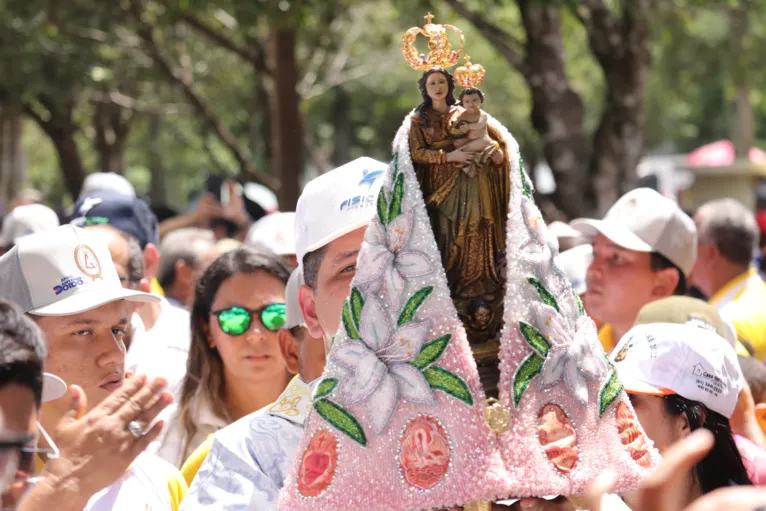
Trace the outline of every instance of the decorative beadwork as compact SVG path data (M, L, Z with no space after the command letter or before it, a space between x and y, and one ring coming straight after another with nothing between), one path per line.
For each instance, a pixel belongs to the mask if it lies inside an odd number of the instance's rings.
M562 407L557 404L549 403L543 406L538 413L538 424L537 429L538 439L545 452L546 456L556 469L563 473L569 473L577 466L579 455L577 441L577 434L571 420Z
M446 476L450 467L452 458L452 445L446 430L439 420L429 415L419 415L408 422L402 431L398 458L400 470L404 484L413 489L420 491L429 491L435 488Z
M330 430L323 428L318 430L313 436L302 456L299 469L297 485L299 494L303 497L315 498L324 493L331 484L338 466L339 442Z
M616 408L615 417L618 434L623 445L633 460L640 466L648 469L651 465L651 457L646 442L646 438L638 426L638 422L636 418L624 402L620 402Z
M624 388L622 383L619 379L615 370L613 370L603 387L601 388L599 396L599 416L602 416L608 408L621 394Z
M320 399L314 403L314 408L321 417L361 445L366 447L367 441L364 431L356 418L342 407L335 403L327 399Z

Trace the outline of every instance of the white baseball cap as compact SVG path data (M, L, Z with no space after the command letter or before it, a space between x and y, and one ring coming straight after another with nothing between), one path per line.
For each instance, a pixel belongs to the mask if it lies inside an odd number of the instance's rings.
M56 228L60 225L58 216L53 210L42 204L29 204L16 207L4 218L0 235L0 247L6 247L15 244L21 237L38 232Z
M561 253L556 257L555 262L563 271L567 277L576 293L580 295L586 292L586 273L593 259L593 249L591 244L583 244L572 248Z
M132 184L122 175L111 172L98 172L87 175L84 181L79 197L80 199L96 192L112 192L132 197L136 197L136 193Z
M627 193L618 200L607 213L603 220L585 219L577 219L571 222L571 226L587 236L592 237L600 233L617 245L626 249L641 252L656 252L664 256L688 276L694 264L697 254L697 235L695 223L675 202L648 188L638 188Z
M258 246L259 245L264 247L278 255L295 255L295 212L276 212L265 216L260 219L251 226L246 237L245 244L250 247Z
M60 377L50 373L43 373L43 381L42 402L46 402L55 400L61 397L66 393L67 385Z
M304 318L301 310L299 306L298 293L298 289L305 283L303 277L300 267L294 269L289 278L286 287L286 315L285 328L290 329L299 326L305 326Z
M295 228L296 238L296 253L299 264L302 265L305 254L321 248L338 238L354 230L367 225L376 213L377 198L384 179L387 164L364 156L315 178L306 185L297 203Z
M611 355L620 379L628 393L662 396L676 394L690 400L698 402L728 418L734 411L739 393L743 386L743 377L735 351L729 343L714 331L693 324L663 323L637 325L627 333L616 346Z
M52 230L23 237L14 247L0 258L0 296L18 304L24 312L44 316L63 316L77 314L120 299L138 302L159 302L159 297L123 288L106 245L99 239L76 226L64 225Z

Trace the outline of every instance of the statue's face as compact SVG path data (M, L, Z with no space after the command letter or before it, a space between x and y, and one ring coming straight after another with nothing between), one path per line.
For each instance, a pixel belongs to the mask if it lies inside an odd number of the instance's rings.
M478 308L474 314L474 323L477 327L482 328L486 327L489 323L491 319L491 310L488 308L483 306Z
M428 76L426 83L426 92L432 101L443 101L446 99L449 88L447 77L442 72L435 72Z
M481 97L477 94L467 94L469 95L464 95L462 101L461 99L461 104L466 110L474 112L479 111L481 104Z

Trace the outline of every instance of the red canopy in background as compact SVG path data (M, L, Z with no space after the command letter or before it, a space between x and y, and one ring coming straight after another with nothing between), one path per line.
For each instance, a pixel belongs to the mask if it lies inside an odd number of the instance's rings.
M735 151L734 144L728 140L721 140L700 147L691 152L687 156L687 162L690 167L706 167L727 166L733 164L735 160ZM749 158L750 162L758 164L766 164L766 152L758 148L754 147L749 150Z

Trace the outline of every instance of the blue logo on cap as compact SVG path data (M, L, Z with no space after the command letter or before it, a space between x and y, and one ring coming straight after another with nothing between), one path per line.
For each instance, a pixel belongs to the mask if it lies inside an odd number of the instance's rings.
M382 174L383 174L384 170L374 170L365 169L363 172L363 179L359 182L358 187L364 184L368 184L370 189L374 183L377 178Z
M61 284L53 287L55 295L58 295L85 283L81 277L72 276L68 276L61 279Z

